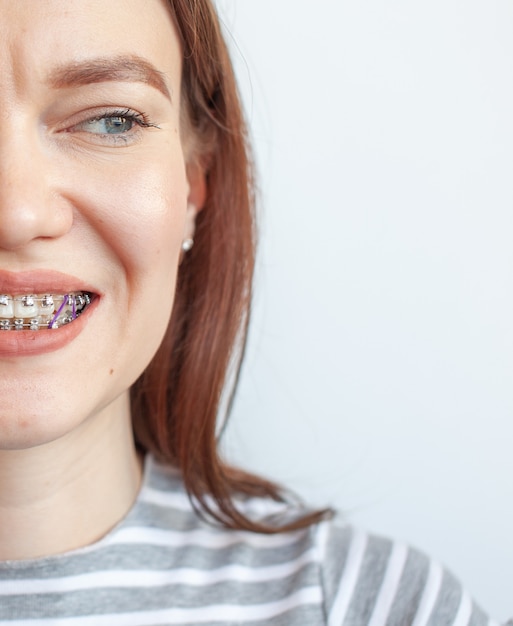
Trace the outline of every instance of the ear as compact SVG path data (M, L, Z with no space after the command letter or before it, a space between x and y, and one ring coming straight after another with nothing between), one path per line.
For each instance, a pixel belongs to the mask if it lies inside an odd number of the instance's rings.
M186 173L189 189L187 201L187 208L186 221L184 231L184 239L193 239L195 230L195 223L198 212L203 209L206 199L207 189L205 172L201 164L195 161L186 165Z

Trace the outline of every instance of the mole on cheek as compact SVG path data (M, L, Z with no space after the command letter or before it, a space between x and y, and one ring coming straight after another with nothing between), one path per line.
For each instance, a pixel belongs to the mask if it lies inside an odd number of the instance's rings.
M114 373L114 369L111 368L109 372L110 376L111 375Z

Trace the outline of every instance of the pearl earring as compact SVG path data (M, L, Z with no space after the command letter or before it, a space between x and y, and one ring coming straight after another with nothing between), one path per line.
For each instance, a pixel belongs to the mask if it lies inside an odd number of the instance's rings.
M194 240L191 238L186 238L188 239L184 239L181 246L183 251L186 252L190 251L194 244Z

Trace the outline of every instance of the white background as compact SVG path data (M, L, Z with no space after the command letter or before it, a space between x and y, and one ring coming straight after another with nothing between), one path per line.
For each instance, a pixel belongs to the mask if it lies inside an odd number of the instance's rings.
M351 522L418 545L450 566L485 609L500 619L513 616L513 183L513 3L509 0L362 0L218 0L224 20L234 39L232 47L254 139L261 178L262 234L254 314L247 360L226 443L231 459L287 483L316 504L335 504Z

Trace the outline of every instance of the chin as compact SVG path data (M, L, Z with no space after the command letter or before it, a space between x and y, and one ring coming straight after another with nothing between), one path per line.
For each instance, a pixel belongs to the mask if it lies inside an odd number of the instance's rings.
M55 415L37 414L32 414L22 411L18 411L14 413L8 412L2 412L0 415L0 450L25 450L48 444L63 438L73 430L73 425L63 422L62 420L56 419Z
M128 391L123 393L111 388L105 395L95 395L82 383L62 381L62 387L56 386L56 380L49 376L27 385L18 380L16 385L11 379L11 392L7 393L6 388L0 382L0 397L5 398L0 407L0 450L24 450L59 442L69 444L73 441L95 441L94 429L98 430L97 440L101 439L101 430L110 419L118 419L129 416ZM92 430L93 437L83 436L88 430Z

